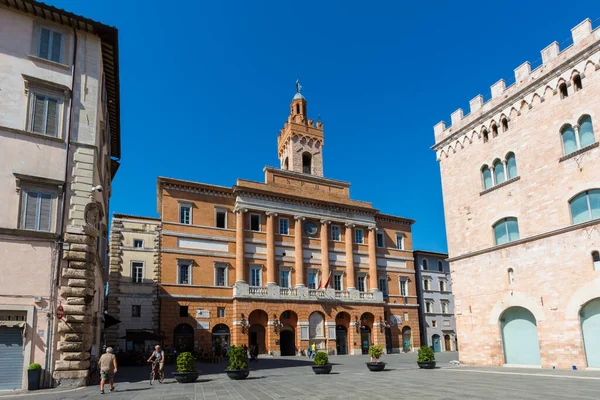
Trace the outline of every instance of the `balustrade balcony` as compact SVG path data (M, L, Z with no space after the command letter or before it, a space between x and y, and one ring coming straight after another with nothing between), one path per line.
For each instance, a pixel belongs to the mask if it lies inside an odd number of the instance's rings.
M348 291L336 290L331 288L325 289L310 289L306 287L288 288L275 285L262 287L252 286L245 283L237 283L234 287L234 298L262 298L272 300L282 299L287 300L324 301L357 302L380 303L384 303L383 294L380 292L362 292L355 290Z

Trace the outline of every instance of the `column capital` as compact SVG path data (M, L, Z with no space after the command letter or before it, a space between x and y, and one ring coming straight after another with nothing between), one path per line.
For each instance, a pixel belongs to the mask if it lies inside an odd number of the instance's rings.
M294 220L298 220L303 221L305 220L305 217L303 216L296 215L295 217L294 215Z
M579 125L577 124L572 125L573 128L576 133L577 133L579 129Z
M277 213L273 212L265 212L266 215L270 217L277 217L278 215Z
M348 228L354 228L356 225L352 223L345 223L345 226Z
M244 208L234 208L233 213L240 213L244 214L242 213L248 212L248 209Z
M326 225L331 224L331 221L330 220L322 219L320 220L321 224Z
M367 226L367 228L369 231L373 231L377 229L377 226L375 225L371 225Z

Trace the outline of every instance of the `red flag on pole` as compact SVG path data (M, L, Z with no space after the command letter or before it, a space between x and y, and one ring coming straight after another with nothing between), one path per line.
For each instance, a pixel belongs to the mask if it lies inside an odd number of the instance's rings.
M327 280L324 286L325 289L327 289L330 283L331 273L332 272L330 272ZM318 287L321 288L321 285Z

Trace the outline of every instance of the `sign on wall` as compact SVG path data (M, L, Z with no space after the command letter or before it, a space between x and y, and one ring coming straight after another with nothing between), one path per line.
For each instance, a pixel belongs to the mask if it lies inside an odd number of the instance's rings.
M392 315L390 319L392 325L401 325L402 323L402 317L398 315Z
M197 321L197 329L205 330L209 330L210 328L210 322L208 321Z
M209 310L200 308L197 308L196 311L196 318L201 319L206 319L210 318L210 314Z

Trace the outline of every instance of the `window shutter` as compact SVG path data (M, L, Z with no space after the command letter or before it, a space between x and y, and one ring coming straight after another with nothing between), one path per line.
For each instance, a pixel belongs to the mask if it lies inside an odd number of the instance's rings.
M44 126L44 118L45 98L44 96L36 95L34 97L34 107L33 116L32 131L40 133L45 133L43 132Z
M40 202L39 225L39 230L48 232L51 230L52 208L52 195L45 193L41 193L43 194L39 194Z
M36 230L37 226L36 220L37 214L38 193L29 191L25 193L25 206L24 215L23 228L27 230Z
M38 56L45 59L49 59L49 47L50 37L50 33L49 29L41 28L40 33L40 39L38 49Z
M52 32L52 42L51 55L50 59L56 62L60 62L61 58L61 50L62 36L60 33L56 32Z
M47 100L47 111L46 130L45 134L50 136L57 137L57 124L58 100L49 98Z

